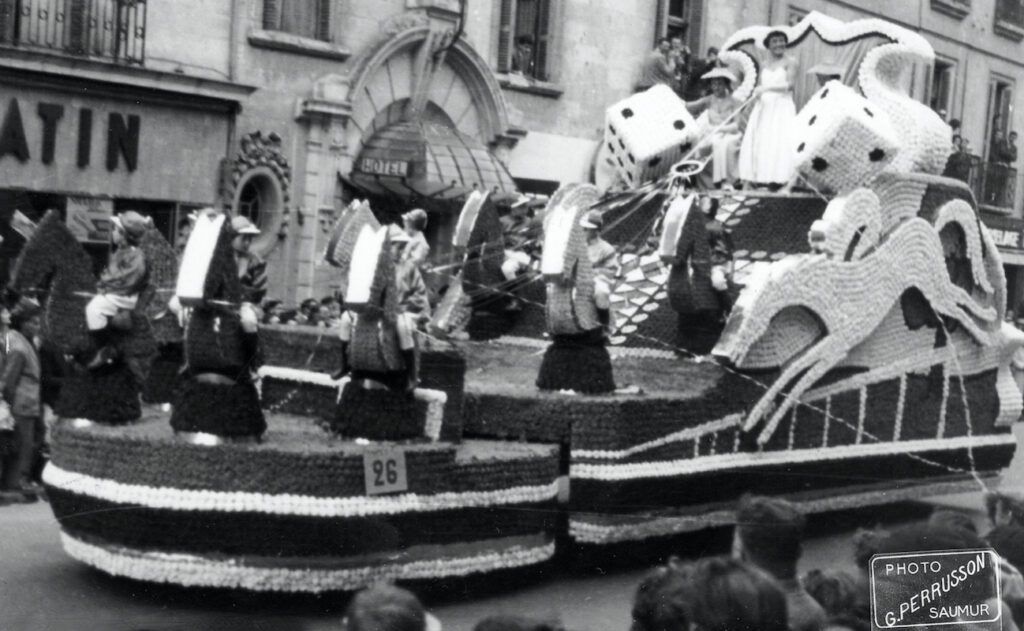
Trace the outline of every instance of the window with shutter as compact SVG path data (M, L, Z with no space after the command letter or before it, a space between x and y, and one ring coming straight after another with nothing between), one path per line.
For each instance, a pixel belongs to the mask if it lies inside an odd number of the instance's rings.
M680 37L695 54L701 49L700 34L700 29L703 19L704 0L658 0L655 18L654 44L662 37Z
M67 7L67 18L68 44L67 51L74 55L85 55L88 51L88 2L84 0L68 0Z
M520 73L529 77L541 80L547 80L549 73L549 63L552 38L550 25L552 5L551 0L502 0L498 55L498 71Z
M318 0L317 15L317 31L316 38L324 41L331 41L331 0Z
M263 9L263 28L269 30L279 30L281 26L280 0L264 0Z
M548 60L548 53L550 41L550 15L551 5L550 0L538 0L536 23L536 40L537 44L535 62L535 75L537 79L543 80L547 80L549 75Z
M265 29L281 31L308 38L330 41L331 0L264 0L263 23Z
M668 0L658 0L656 10L655 21L654 44L656 44L659 39L665 36L665 32L666 18L668 10Z
M510 72L513 46L513 12L515 0L501 0L500 26L498 40L498 71L502 73Z
M18 9L18 0L0 0L0 42L7 43L12 43L16 41L16 29Z

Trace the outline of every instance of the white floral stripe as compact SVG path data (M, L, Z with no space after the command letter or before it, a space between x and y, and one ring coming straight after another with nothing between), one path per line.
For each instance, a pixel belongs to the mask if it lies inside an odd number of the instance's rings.
M554 555L554 543L539 535L535 545L516 544L471 555L432 558L402 563L384 563L379 565L339 568L310 567L306 568L253 566L244 564L239 560L221 560L191 555L154 552L88 543L63 532L61 536L64 549L71 557L109 574L145 581L176 584L184 586L233 588L265 592L302 592L351 591L382 581L424 579L457 576L528 566L546 561Z
M724 52L748 40L761 42L770 30L780 30L785 33L789 42L797 41L804 36L812 29L827 43L843 42L868 35L880 35L899 44L903 50L927 60L934 58L934 52L928 41L919 34L882 19L874 18L859 19L851 22L845 22L821 13L813 12L793 26L752 26L741 29L729 37L721 47Z
M47 484L62 490L115 503L159 509L186 511L249 512L317 517L354 517L435 511L540 502L552 499L557 495L557 482L536 486L522 486L490 491L445 492L428 495L409 493L385 496L328 498L287 494L268 494L234 491L192 490L129 484L67 471L50 462L42 477Z
M592 458L615 459L622 459L672 443L693 439L698 439L703 436L717 432L721 430L739 426L743 416L739 414L733 414L719 419L672 433L661 438L650 441L622 450L597 450L575 449L571 451L571 457L575 459Z
M735 524L735 514L733 510L719 509L692 514L649 518L643 521L639 519L625 523L607 524L590 522L583 518L570 517L569 534L576 542L586 544L607 544L680 534L713 527L728 526ZM860 492L844 493L839 489L833 494L823 498L802 500L797 497L788 497L805 513L824 512L887 504L925 497L978 490L978 483L974 479L911 485L901 488L892 483L878 489ZM982 478L995 487L999 479L998 474Z
M333 379L329 374L313 371L277 366L261 366L258 373L261 378L271 378L283 381L289 381L333 388L340 387L341 380Z
M278 366L262 366L259 370L259 377L267 378L334 389L338 389L338 397L340 401L342 387L349 382L349 378L334 379L328 374L314 371ZM424 401L427 405L424 430L424 435L435 442L439 439L442 427L444 410L447 400L447 395L444 391L424 388L417 388L414 392L414 397L418 400Z
M672 351L654 348L636 347L625 347L610 345L607 349L611 357L644 357L658 359L675 360L678 356ZM544 349L551 345L550 340L520 336L502 336L493 341L493 344L540 349Z
M971 447L1001 446L1016 445L1015 437L1010 434L969 436L944 439L931 439L838 446L822 449L818 448L787 451L767 451L752 453L725 454L694 459L688 458L668 461L616 464L570 464L570 478L614 481L647 478L672 477L706 472L783 464L790 464L902 454L932 451L949 451Z

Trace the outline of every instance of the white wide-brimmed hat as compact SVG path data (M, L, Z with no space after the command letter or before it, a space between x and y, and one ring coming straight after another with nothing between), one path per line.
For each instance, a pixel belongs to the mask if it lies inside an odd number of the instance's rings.
M716 67L701 76L701 79L708 81L715 79L726 79L730 84L734 84L737 80L736 76L728 69L723 67Z

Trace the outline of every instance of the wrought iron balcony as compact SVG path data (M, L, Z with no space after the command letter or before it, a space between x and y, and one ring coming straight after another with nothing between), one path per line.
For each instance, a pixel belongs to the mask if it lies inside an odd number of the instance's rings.
M1006 212L1014 208L1018 175L1017 169L1011 165L1003 163L984 162L980 157L963 153L958 153L953 155L947 163L945 175L966 182L971 188L978 204Z
M0 0L0 45L14 46L27 49L57 52L62 54L110 60L120 63L140 65L144 63L146 30L146 0Z

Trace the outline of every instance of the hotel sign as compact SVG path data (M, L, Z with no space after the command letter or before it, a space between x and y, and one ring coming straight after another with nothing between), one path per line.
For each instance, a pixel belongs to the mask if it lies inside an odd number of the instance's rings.
M408 175L409 167L409 162L400 160L389 160L369 158L363 158L358 161L357 170L363 173L386 176L405 177Z

